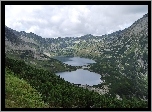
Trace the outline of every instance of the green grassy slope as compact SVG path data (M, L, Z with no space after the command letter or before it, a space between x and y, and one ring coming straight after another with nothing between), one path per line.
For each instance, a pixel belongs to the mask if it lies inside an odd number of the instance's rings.
M8 69L5 69L5 98L5 107L8 108L45 108L49 107L42 101L42 98L39 92L30 86L30 84L25 81L26 80L20 79L12 74L15 74Z

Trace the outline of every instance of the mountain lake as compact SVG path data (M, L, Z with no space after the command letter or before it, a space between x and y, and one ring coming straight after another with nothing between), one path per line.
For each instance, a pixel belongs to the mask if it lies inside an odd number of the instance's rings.
M88 70L80 69L75 70L77 71L65 72L56 73L56 75L60 75L60 77L65 78L63 79L71 83L77 84L86 85L86 84L90 86L96 85L101 83L103 81L99 78L101 78L101 75L93 72L91 72ZM84 66L88 65L92 63L96 63L95 61L90 59L77 57L54 57L54 58L59 60L60 61L61 61L66 64L73 66Z

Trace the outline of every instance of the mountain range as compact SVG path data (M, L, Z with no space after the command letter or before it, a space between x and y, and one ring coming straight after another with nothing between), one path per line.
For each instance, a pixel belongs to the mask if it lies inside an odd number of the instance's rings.
M60 38L62 37L54 38L43 38L33 33L27 33L24 31L17 31L5 26L5 53L7 56L20 58L29 63L35 65L39 65L41 59L41 62L52 60L51 63L54 60L53 66L58 67L56 66L62 65L55 71L60 71L60 69L65 70L76 69L62 63L57 60L53 59L54 56L76 56L89 58L95 60L97 63L90 65L90 70L100 74L105 81L105 83L97 86L109 85L111 89L111 93L114 92L122 96L124 95L122 93L126 92L126 95L136 95L143 98L144 96L148 97L148 42L148 13L141 18L136 21L129 27L122 30L117 31L110 34L106 34L101 36L96 36L89 34L79 37L70 37ZM50 65L47 61L44 68L50 69ZM130 82L132 84L128 84L126 81ZM124 83L122 79L125 79ZM54 68L52 72L56 69ZM128 85L130 87L128 90ZM122 86L122 91L120 90Z

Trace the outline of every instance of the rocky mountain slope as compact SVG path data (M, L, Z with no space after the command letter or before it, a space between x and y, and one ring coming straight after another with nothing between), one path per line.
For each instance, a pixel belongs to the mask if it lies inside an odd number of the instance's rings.
M37 41L39 40L38 36L32 33L26 33L23 31L19 32L5 26L5 55L11 58L19 60L24 60L26 63L36 67L48 70L52 72L67 71L75 70L77 68L63 63L55 59L51 58L43 52L43 46L42 41ZM41 39L43 40L42 37ZM34 39L35 38L37 39ZM51 68L53 69L50 69Z
M148 13L141 18L135 22L128 28L125 29L119 33L115 39L115 40L105 44L104 50L102 51L102 55L97 59L98 63L94 64L91 68L92 70L102 74L102 79L106 79L106 84L108 84L111 89L111 92L114 92L119 94L124 95L124 93L129 96L135 95L140 97L144 96L148 97L148 46Z

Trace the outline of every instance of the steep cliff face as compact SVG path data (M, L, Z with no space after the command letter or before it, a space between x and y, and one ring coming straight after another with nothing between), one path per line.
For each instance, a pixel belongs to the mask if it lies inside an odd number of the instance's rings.
M146 14L141 18L136 21L129 27L123 31L122 32L122 36L129 36L134 35L138 35L142 33L148 35L148 13Z

